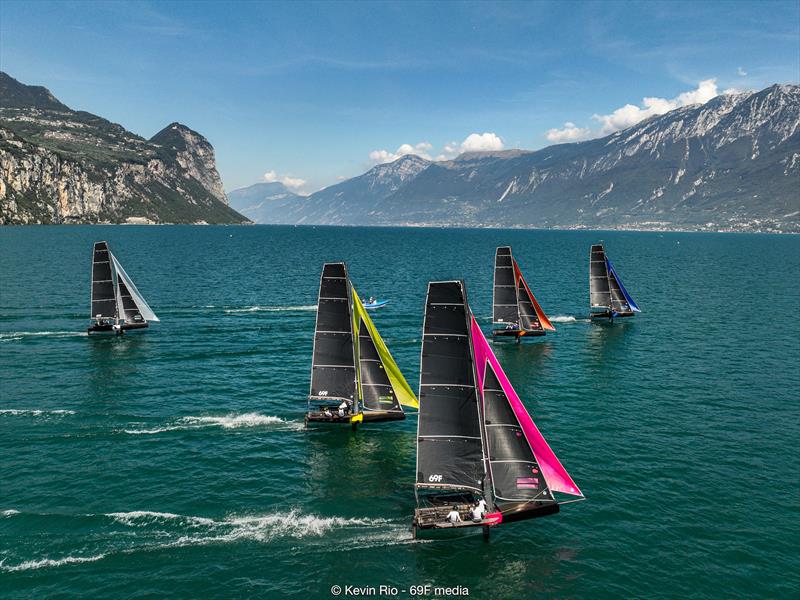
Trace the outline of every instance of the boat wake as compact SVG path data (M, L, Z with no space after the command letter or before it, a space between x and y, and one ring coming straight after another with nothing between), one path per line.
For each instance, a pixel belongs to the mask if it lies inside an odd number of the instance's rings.
M151 511L131 511L129 512L121 512L107 513L104 515L121 524L133 527L142 527L163 522L167 522L171 521L182 522L191 526L210 525L216 523L213 519L191 516L187 516L171 513Z
M222 545L242 542L273 543L283 540L316 539L324 543L332 542L336 547L365 548L395 543L405 543L411 540L407 525L379 518L351 518L305 514L296 508L286 512L278 512L261 515L233 515L219 520L203 517L151 511L114 512L101 515L81 515L85 518L101 519L102 535L96 538L113 545L104 549L88 548L63 557L47 556L10 563L8 556L0 561L0 572L24 571L97 561L109 556L193 546ZM327 536L336 534L337 538L325 540ZM135 536L131 535L131 529L135 529Z
M318 310L316 305L300 305L298 306L253 306L238 308L225 309L224 312L229 314L261 312L293 312L314 311Z
M217 427L225 429L233 429L255 427L275 427L285 430L299 430L304 428L302 422L286 420L279 417L254 413L248 413L238 414L233 413L223 416L187 416L160 427L136 429L121 429L122 433L133 435L152 435L171 431L192 430Z
M92 556L68 556L58 559L42 558L44 559L25 561L15 565L5 565L5 559L0 560L0 571L11 572L24 571L50 567L57 567L65 565L99 561L108 554L100 554Z
M580 322L582 323L591 321L585 318L578 318L574 316L570 315L556 315L558 316L549 317L549 320L554 323L573 323Z
M44 337L57 338L80 337L88 337L88 332L68 331L34 331L36 332L25 331L21 332L8 332L0 333L0 342L7 342L18 341L29 338Z
M32 416L36 417L41 416L59 416L72 415L76 414L75 411L69 410L52 410L30 409L0 409L0 415L17 416Z

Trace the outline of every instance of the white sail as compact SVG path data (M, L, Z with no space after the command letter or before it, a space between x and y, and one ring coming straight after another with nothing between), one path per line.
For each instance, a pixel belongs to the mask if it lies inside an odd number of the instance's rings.
M159 319L152 310L142 296L115 256L109 252L113 262L115 270L124 282L127 288L142 317L147 321L159 322Z

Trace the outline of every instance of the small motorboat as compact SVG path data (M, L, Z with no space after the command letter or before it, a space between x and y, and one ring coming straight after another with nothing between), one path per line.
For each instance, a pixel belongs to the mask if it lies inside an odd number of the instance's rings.
M368 310L372 310L380 308L386 305L391 301L387 299L385 300L379 300L371 298L370 301L363 304L363 307Z

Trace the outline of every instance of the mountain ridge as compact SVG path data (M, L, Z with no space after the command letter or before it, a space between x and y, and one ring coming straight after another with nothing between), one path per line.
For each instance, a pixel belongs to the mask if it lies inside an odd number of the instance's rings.
M296 224L338 224L590 228L682 229L773 231L800 231L800 85L776 84L759 91L720 95L703 104L690 105L648 118L628 128L603 137L585 141L552 145L536 151L518 150L464 154L447 161L430 161L410 154L291 203L274 206L269 222Z

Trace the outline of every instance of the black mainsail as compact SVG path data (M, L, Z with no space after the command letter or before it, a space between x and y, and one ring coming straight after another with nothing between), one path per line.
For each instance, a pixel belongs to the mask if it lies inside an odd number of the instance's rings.
M90 316L94 323L88 328L88 332L110 332L121 333L125 330L147 328L149 321L160 321L153 312L119 262L110 250L106 241L94 243L93 253Z
M591 246L590 255L590 271L589 275L590 291L590 306L592 310L599 310L610 311L612 301L608 277L608 273L603 245L598 244Z
M416 488L461 491L483 494L486 474L478 397L476 391L474 367L469 340L469 314L463 282L459 281L429 282L425 309L420 374L417 446Z
M90 317L99 321L112 321L116 324L120 317L112 270L110 254L107 242L101 241L94 244L93 252Z
M351 300L346 267L343 263L328 263L323 266L320 284L316 318L309 399L336 400L344 400L351 404L351 410L357 413L357 407L352 406L356 400L356 371L352 327Z
M496 251L495 260L493 294L493 322L517 331L520 327L520 312L518 306L518 295L513 266L511 247L498 247Z

